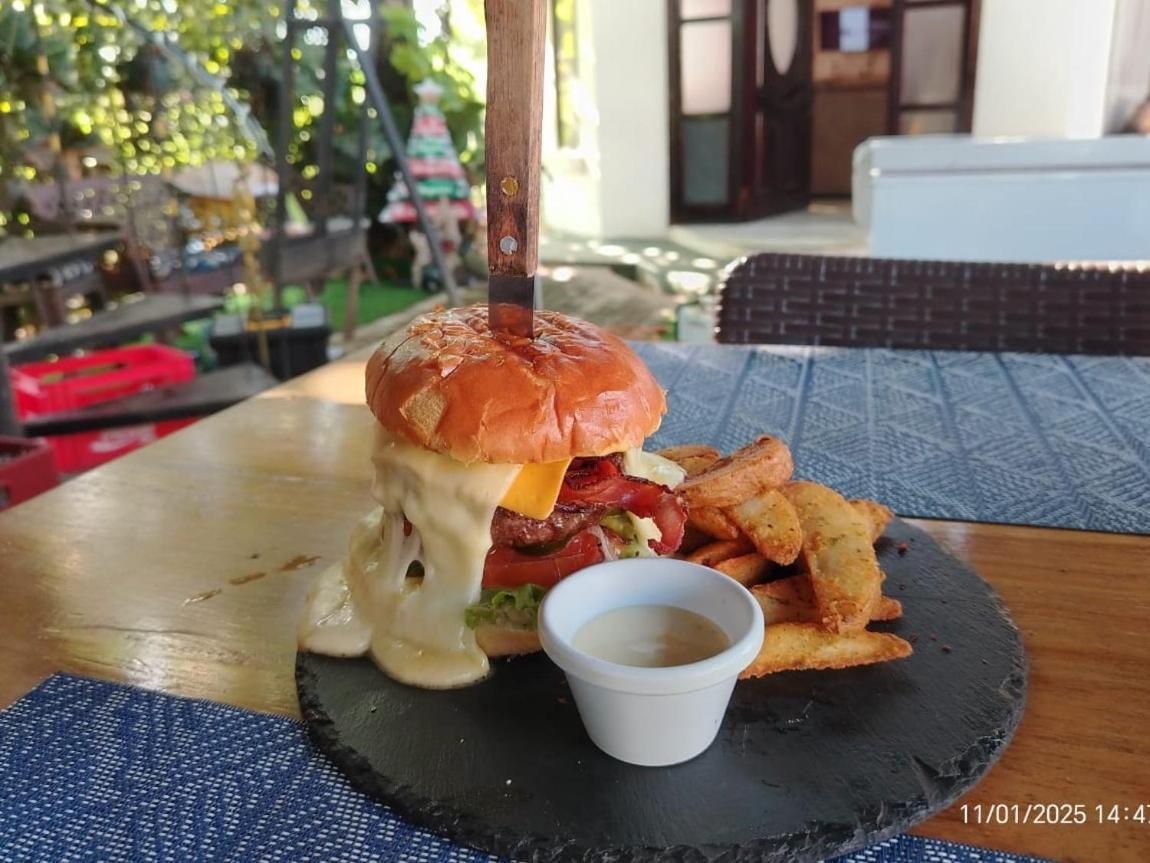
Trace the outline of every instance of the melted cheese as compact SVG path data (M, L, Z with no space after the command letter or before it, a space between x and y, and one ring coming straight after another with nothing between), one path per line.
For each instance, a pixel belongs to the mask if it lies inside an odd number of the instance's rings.
M686 476L686 471L677 463L657 454L645 452L641 449L637 448L626 451L623 458L623 471L628 475L641 478L664 485L673 489L682 483Z
M354 531L347 561L323 573L311 590L300 632L300 645L308 650L342 656L369 654L384 671L397 680L419 686L442 688L464 685L482 679L489 671L488 661L465 622L465 608L479 600L485 558L491 544L490 528L494 512L521 470L521 465L464 464L394 438L379 428L372 458L376 471L371 494L382 507L364 518ZM424 566L423 580L405 579L409 565L418 558ZM404 515L414 528L404 537Z
M313 582L308 594L306 609L299 626L298 635L300 645L311 651L334 656L349 657L365 655L371 647L372 627L369 614L371 590L368 577L379 572L385 548L380 540L384 516L383 509L377 508L357 523L350 540L348 557L320 574ZM353 597L353 584L358 595Z
M645 479L673 488L679 485L685 478L686 472L680 465L659 455L636 448L624 452L623 471L628 475ZM627 513L636 529L638 555L650 557L657 556L648 541L661 539L662 533L652 518L643 518Z
M538 519L550 514L569 462L535 465L465 464L394 438L379 428L373 453L375 474L371 493L380 506L360 520L353 531L347 559L323 572L312 585L299 629L299 645L309 651L343 657L370 655L387 674L405 683L434 688L460 686L480 680L489 672L488 660L465 623L465 608L479 600L485 558L491 544L490 525L498 504ZM679 466L656 455L633 450L624 455L624 472L673 487L685 477ZM661 535L652 520L632 517L648 554L647 539ZM418 559L424 566L423 579L406 579L410 564ZM404 516L413 526L408 536L404 532Z
M502 507L535 519L546 519L553 511L565 475L572 459L547 463L525 464L520 471L500 503Z

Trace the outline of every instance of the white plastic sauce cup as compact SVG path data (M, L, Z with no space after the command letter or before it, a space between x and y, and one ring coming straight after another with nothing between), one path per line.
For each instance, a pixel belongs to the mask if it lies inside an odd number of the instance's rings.
M539 613L539 633L544 651L565 673L578 710L591 740L606 753L628 763L647 766L666 766L689 760L706 750L716 736L737 678L758 654L765 633L761 607L748 590L729 577L710 568L674 559L637 558L597 564L567 577L547 593ZM724 631L731 646L714 656L691 664L656 668L628 666L603 660L575 648L572 643L581 626L607 611L635 605L663 605L685 609L707 617Z

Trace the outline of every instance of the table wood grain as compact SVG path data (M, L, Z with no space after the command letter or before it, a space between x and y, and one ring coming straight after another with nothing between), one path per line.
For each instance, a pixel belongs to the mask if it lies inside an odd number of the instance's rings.
M370 507L368 449L373 420L362 402L362 356L293 380L0 515L0 705L6 705L55 672L67 671L289 716L298 716L292 675L296 624L308 582L317 571L341 558L353 521ZM1069 861L1131 861L1147 859L1150 824L1097 824L1095 806L1150 804L1150 749L1144 723L1150 700L1150 645L1145 626L1150 614L1150 537L921 520L916 523L975 567L1000 592L1023 633L1031 662L1029 701L1022 725L1002 760L961 802L918 828L925 835ZM1081 803L1087 807L1088 825L964 824L961 804Z

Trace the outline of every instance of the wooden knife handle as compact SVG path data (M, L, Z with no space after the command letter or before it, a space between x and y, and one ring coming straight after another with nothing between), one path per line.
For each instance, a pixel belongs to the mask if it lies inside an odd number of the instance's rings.
M488 47L488 75L485 131L489 270L493 275L530 276L537 270L541 168L542 108L546 27L546 0L485 0Z

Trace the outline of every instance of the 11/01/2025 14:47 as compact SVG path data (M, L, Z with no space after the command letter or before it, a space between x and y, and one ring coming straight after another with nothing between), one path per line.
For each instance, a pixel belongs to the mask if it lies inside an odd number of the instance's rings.
M1121 804L1044 803L993 803L989 804L963 804L960 809L964 823L983 824L1083 825L1090 823L1098 824L1131 822L1145 824L1150 823L1150 804L1138 803L1130 805Z

